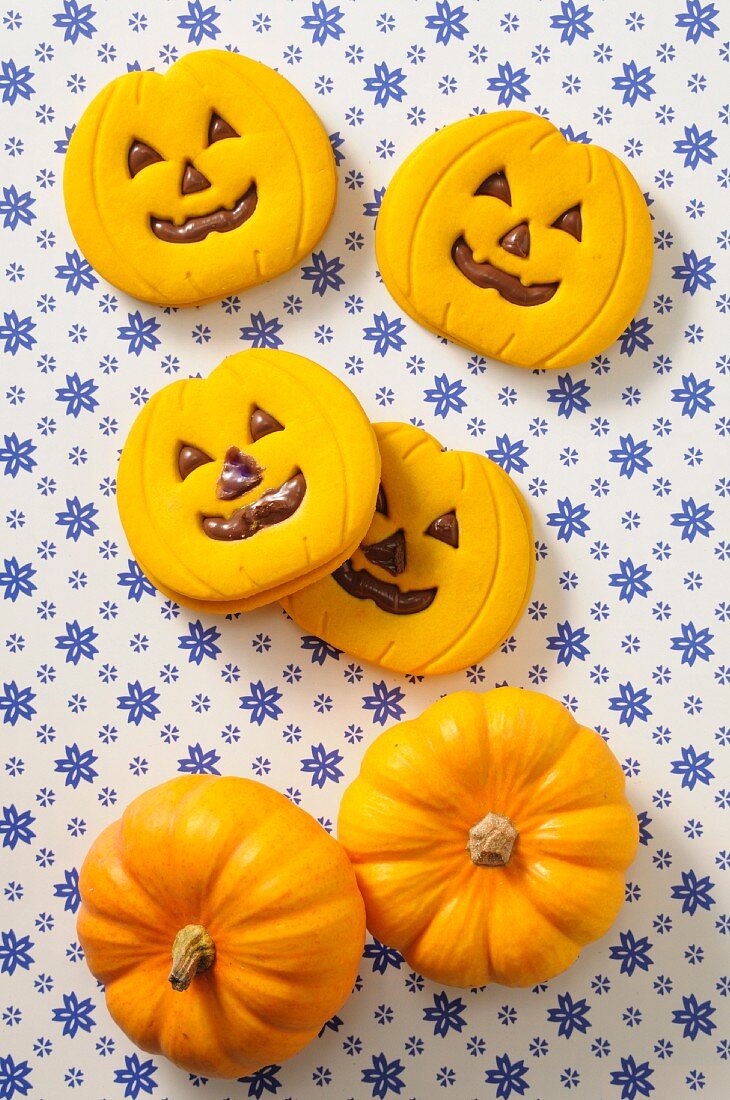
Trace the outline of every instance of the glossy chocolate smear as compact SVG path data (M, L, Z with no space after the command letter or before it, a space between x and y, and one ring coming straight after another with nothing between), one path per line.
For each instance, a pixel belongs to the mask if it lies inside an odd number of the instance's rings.
M303 473L299 472L278 488L267 491L257 500L237 510L227 519L221 516L209 516L203 518L203 528L208 537L220 541L239 541L249 538L261 529L278 524L290 517L297 511L305 495L306 483Z
M473 283L480 288L497 290L502 297L512 304L522 306L533 306L543 304L551 299L559 286L558 282L524 286L518 278L489 263L479 263L474 260L472 251L464 239L459 237L452 248L452 259L459 270Z
M213 460L210 455L198 448L191 445L183 445L180 450L178 456L178 469L181 477L184 481L196 468Z
M254 457L243 453L236 446L232 446L227 449L221 474L218 480L216 488L216 496L222 500L231 500L236 499L260 484L263 478L264 468L260 466Z
M426 530L426 534L439 540L454 548L458 548L459 544L459 527L457 517L453 511L440 516L430 524Z
M386 516L388 515L388 510L387 499L381 482L379 486L375 507L375 511Z
M406 569L406 545L404 531L400 529L377 543L366 545L361 545L361 549L366 558L373 564L377 565L386 570L394 576L401 574Z
M150 224L153 232L161 240L168 243L192 243L204 240L210 232L227 232L239 227L247 221L255 211L258 199L256 184L252 183L248 190L236 203L232 209L220 208L208 214L189 217L180 225L176 225L171 221L150 216Z
M417 613L426 610L433 601L438 589L434 587L429 589L419 589L403 592L393 583L384 581L375 577L366 570L358 570L353 567L351 560L347 560L332 575L333 579L350 595L358 599L371 599L379 609L387 613L401 615Z
M256 408L251 415L250 426L252 441L255 442L264 437L275 432L284 430L284 426L270 414L261 408Z

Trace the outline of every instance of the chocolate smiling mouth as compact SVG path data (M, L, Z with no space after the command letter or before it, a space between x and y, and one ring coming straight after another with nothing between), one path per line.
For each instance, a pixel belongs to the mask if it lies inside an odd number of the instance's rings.
M558 282L527 285L523 285L519 278L487 262L479 263L474 260L472 250L461 236L455 242L452 249L452 259L459 270L473 283L480 288L497 290L503 298L512 304L522 306L531 306L543 304L551 299L559 286Z
M406 615L423 611L431 605L437 593L437 588L418 589L402 592L396 584L384 581L374 576L366 569L358 570L353 567L352 562L348 558L332 575L334 580L350 595L358 599L371 599L380 610L391 614Z
M236 510L227 518L220 516L204 516L202 525L204 532L209 538L220 541L240 541L250 537L260 530L280 523L292 516L299 509L306 492L306 480L300 471L276 489L267 490L258 500Z
M168 243L191 243L203 241L211 232L224 233L239 227L251 217L256 208L258 198L256 184L252 183L250 187L231 209L220 208L210 213L187 218L181 225L176 225L171 221L151 216L150 223L153 232L161 240Z

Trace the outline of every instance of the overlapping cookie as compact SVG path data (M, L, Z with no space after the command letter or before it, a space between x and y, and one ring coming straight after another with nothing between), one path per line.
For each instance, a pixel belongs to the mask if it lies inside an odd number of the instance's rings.
M569 143L547 119L525 112L507 111L471 117L443 128L418 146L397 170L384 196L376 230L377 259L384 282L402 309L426 327L483 355L528 368L566 368L584 361L607 348L627 326L645 294L651 272L653 235L645 198L625 165L613 153L592 144Z
M429 675L463 669L493 651L513 630L527 603L534 575L534 551L528 507L511 478L489 459L470 452L444 451L438 441L421 429L404 423L374 424L382 464L375 516L360 546L332 575L289 596L281 602L300 627L359 658L404 673Z
M312 107L282 75L258 62L228 51L210 50L185 55L164 74L136 70L121 76L104 87L85 111L71 139L65 163L64 196L71 229L82 252L97 271L118 288L145 301L174 306L201 304L255 286L288 270L312 250L332 216L336 190L335 162L328 137Z
M123 448L118 474L117 503L130 547L144 572L161 592L190 608L223 613L248 610L277 599L332 572L355 551L370 525L378 489L380 462L375 434L361 406L347 387L324 368L300 356L282 351L251 349L226 358L207 379L178 380L155 394L138 414Z

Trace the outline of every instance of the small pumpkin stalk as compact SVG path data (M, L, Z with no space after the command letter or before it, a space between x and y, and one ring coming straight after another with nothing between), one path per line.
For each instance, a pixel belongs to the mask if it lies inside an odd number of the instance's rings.
M207 930L202 925L190 924L178 931L173 942L172 951L172 968L168 978L173 990L181 992L187 990L195 975L209 969L215 961L215 944Z
M495 813L489 812L469 830L469 838L466 847L475 865L490 867L506 866L509 862L519 833L509 818Z

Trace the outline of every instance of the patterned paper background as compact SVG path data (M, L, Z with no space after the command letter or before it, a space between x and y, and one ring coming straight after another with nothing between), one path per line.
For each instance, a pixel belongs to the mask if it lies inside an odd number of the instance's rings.
M431 1097L632 1100L636 1097L725 1096L730 1084L728 941L728 754L727 542L728 324L730 16L720 0L541 0L314 1L172 0L17 0L0 18L2 448L2 695L0 1097L185 1100ZM91 839L136 793L179 772L235 773L262 778L333 828L341 793L374 736L453 688L486 689L502 682L544 688L601 731L622 763L643 832L618 924L562 977L533 990L447 991L412 974L398 954L369 941L354 996L301 1056L235 1083L193 1078L133 1048L110 1019L76 941L77 871ZM208 372L229 352L259 346L288 346L324 363L352 387L373 419L412 419L451 446L485 452L515 477L534 509L538 563L535 589L523 622L498 655L462 674L417 684L363 664L299 633L275 605L235 621L192 615L157 596L130 558L114 505L117 457L129 425L147 396L175 377ZM434 129L469 113L524 106L554 119L571 140L603 144L628 161L651 205L656 245L654 277L638 315L607 353L573 372L532 375L442 343L402 315L376 277L372 234L383 188L404 156ZM64 150L79 113L104 82L134 66L164 70L186 50L214 46L248 53L282 70L314 104L332 137L341 179L335 219L312 258L270 286L204 308L170 313L130 300L99 279L77 251L64 216L61 188Z

